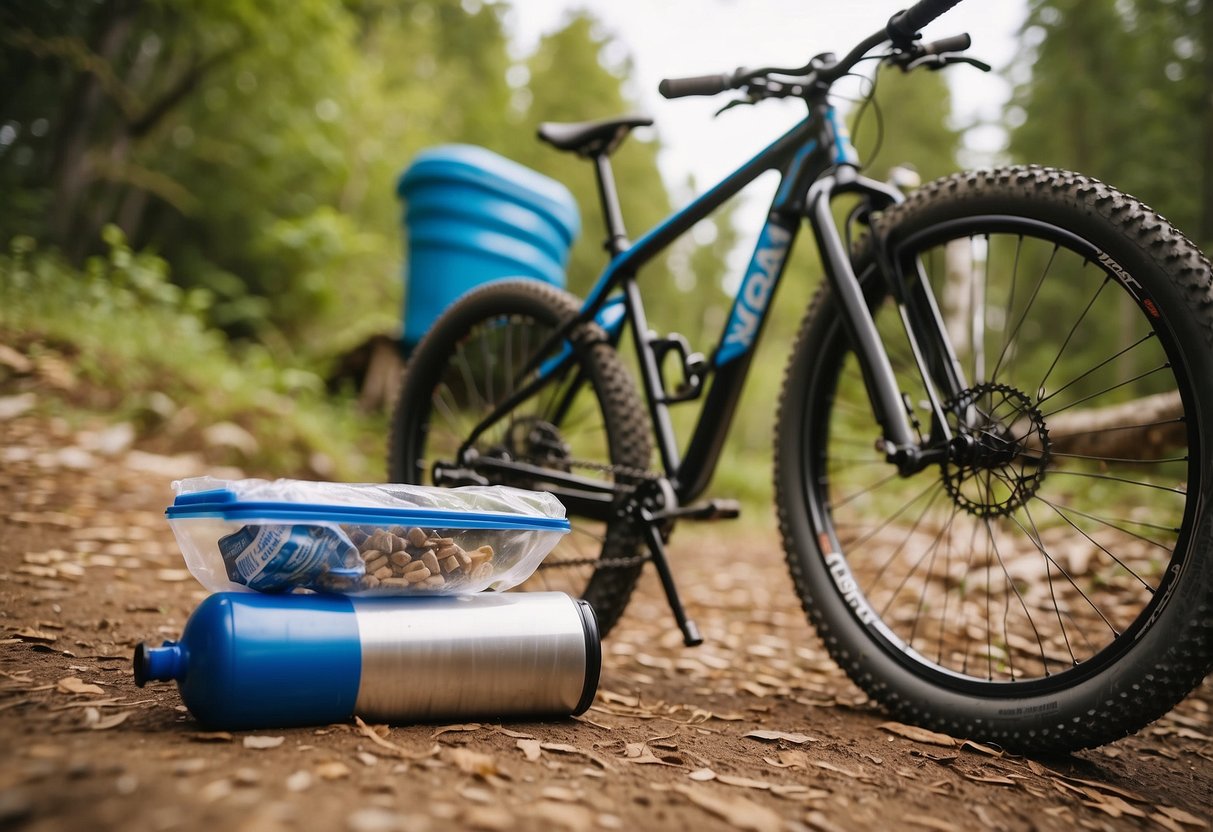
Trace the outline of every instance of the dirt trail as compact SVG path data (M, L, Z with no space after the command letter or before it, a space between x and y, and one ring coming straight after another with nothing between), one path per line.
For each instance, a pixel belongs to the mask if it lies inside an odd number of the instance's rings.
M173 478L200 472L196 460L139 454L114 433L72 433L64 424L26 414L0 423L0 749L0 830L346 829L355 831L457 829L859 829L896 823L910 829L1206 829L1213 809L1213 685L1209 682L1154 727L1105 748L1059 759L1031 760L981 748L907 739L836 670L804 621L786 575L776 533L765 517L675 537L675 572L708 642L698 649L683 648L651 576L604 649L606 663L597 701L584 718L556 722L379 728L373 738L352 725L231 735L200 733L171 685L133 686L129 658L135 642L175 638L203 591L184 570L162 513ZM784 739L751 738L753 731L783 732Z

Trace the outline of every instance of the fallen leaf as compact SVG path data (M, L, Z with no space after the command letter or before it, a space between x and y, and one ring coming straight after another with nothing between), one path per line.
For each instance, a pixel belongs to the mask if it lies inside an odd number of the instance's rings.
M819 742L819 739L800 733L789 733L777 731L761 730L756 730L745 734L744 737L768 741L778 741L782 740L798 744L802 744L810 742Z
M955 739L945 734L930 731L926 729L897 722L883 722L877 728L913 741L947 747L954 747L958 744Z
M462 732L468 732L481 729L483 726L477 723L472 723L468 724L457 724L440 727L431 734L431 739L447 733Z
M655 756L646 743L640 743L626 742L626 754L625 758L626 762L637 764L652 764L678 767L679 764Z
M582 795L574 790L565 787L557 786L548 786L541 789L541 797L560 802L576 802L582 799Z
M1185 810L1173 807L1160 805L1156 807L1158 812L1162 813L1169 818L1182 824L1193 826L1199 828L1208 828L1208 823L1202 819L1193 815Z
M779 814L768 808L742 797L734 795L718 795L705 786L691 786L679 784L673 786L673 790L687 797L691 802L722 819L731 827L749 832L781 832L784 825Z
M398 758L409 760L420 760L428 758L440 753L442 747L435 743L426 752L415 752L391 742L382 737L359 717L355 716L355 722L360 732L377 745L389 751Z
M548 801L540 801L533 806L530 812L532 816L544 822L544 827L549 828L553 825L574 832L586 832L594 827L593 814L588 808L572 804Z
M969 774L962 772L967 779L976 782L997 785L1013 786L1017 785L1015 781L1007 777L999 775L990 776Z
M193 732L187 735L188 739L197 742L209 743L230 742L234 739L231 733L223 731L217 731L215 732Z
M31 628L23 628L12 635L16 638L27 642L50 643L56 641L58 637L55 635L44 631Z
M1160 812L1155 812L1149 815L1149 819L1170 832L1185 832L1183 826L1174 820Z
M591 760L605 770L611 770L610 764L600 757L592 752L570 745L557 743L543 742L540 747L544 750L583 756Z
M841 774L853 779L866 780L870 779L868 775L861 770L851 770L833 764L826 761L814 760L811 764L824 770Z
M1083 786L1103 792L1116 795L1131 801L1146 804L1153 802L1145 797L1132 791L1103 782L1054 773L1054 777L1066 782Z
M521 732L508 729L501 726L496 726L496 731L512 738L521 739L534 739L533 735L528 734Z
M712 780L716 778L716 773L709 768L701 768L689 773L688 777L693 780L703 782Z
M102 688L94 684L87 683L77 677L69 677L58 680L57 687L60 692L71 694L103 695L105 692Z
M971 751L993 757L1004 757L1004 752L996 748L970 740L966 740L961 743L961 750Z
M517 825L516 819L507 809L501 806L487 805L470 807L464 813L461 819L463 827L474 830L484 830L488 832L503 832L514 829Z
M125 711L114 714L111 716L97 721L88 726L93 730L106 730L111 729L125 722L132 712L130 711Z
M516 747L523 751L526 760L532 762L540 761L541 755L541 741L533 739L519 739L516 743Z
M902 816L903 821L930 829L939 830L939 832L961 832L962 827L944 820L928 816L912 814L907 814Z
M190 580L192 576L188 570L182 569L166 569L157 569L156 574L157 579L163 582L177 583Z
M808 756L804 751L792 749L778 751L778 760L764 757L764 761L777 768L796 768L807 769L809 762Z
M262 750L275 748L281 746L285 741L285 736L276 736L250 735L243 738L243 747L247 749Z
M342 762L338 761L329 761L316 766L314 770L315 774L323 779L331 781L342 779L349 776L351 773L349 766Z
M302 792L310 788L314 781L312 774L306 770L301 770L292 774L286 779L285 784L288 791L296 793Z
M598 691L597 697L606 703L619 704L631 707L638 707L640 703L639 697L617 693L606 689L600 688Z
M718 774L716 780L722 783L738 787L762 790L769 790L774 784L764 781L725 774Z
M495 761L490 755L464 748L448 748L443 750L442 755L445 759L454 764L465 773L486 777L499 774Z

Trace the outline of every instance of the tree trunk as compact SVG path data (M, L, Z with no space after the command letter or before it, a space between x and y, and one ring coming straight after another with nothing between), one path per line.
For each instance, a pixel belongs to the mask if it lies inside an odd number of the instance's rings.
M1065 412L1049 418L1047 424L1052 452L1113 459L1149 460L1163 458L1186 443L1186 424L1179 420L1184 411L1177 391L1149 396L1109 407Z

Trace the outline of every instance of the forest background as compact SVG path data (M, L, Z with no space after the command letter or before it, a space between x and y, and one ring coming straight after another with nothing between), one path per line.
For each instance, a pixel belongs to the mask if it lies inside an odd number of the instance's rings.
M326 385L341 357L375 333L396 333L400 327L402 239L394 180L416 152L449 141L482 145L566 183L581 204L583 232L572 253L568 288L583 295L603 264L598 206L589 166L534 140L538 122L589 119L629 111L627 54L588 12L574 12L520 61L510 54L503 3L443 0L11 0L0 8L0 348L0 383L33 373L51 394L29 401L72 423L97 418L132 426L142 447L174 451L203 449L210 460L283 475L382 480L387 415L357 408L355 389ZM1032 0L1009 74L1017 83L1002 120L1008 138L1002 160L1061 165L1099 177L1147 201L1207 250L1213 248L1213 3L1208 0ZM754 367L715 491L757 502L768 502L772 417L788 346L820 275L811 245L798 247ZM673 249L643 280L656 328L685 333L701 350L710 347L724 322L730 253L751 243L757 229L735 229L735 204ZM956 169L964 124L955 124L943 74L884 72L876 94L885 128L879 156L871 113L856 129L856 142L872 176L884 177L893 164L912 162L925 181ZM665 183L657 169L658 138L628 141L613 160L630 230L648 229L703 183Z

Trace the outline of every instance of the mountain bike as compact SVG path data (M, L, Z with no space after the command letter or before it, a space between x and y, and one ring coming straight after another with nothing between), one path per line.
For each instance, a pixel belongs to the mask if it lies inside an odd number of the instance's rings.
M831 97L831 88L863 59L909 71L969 62L967 34L924 44L918 31L959 0L922 0L840 58L820 54L800 68L773 67L661 82L665 97L741 93L730 105L799 97L808 116L730 175L633 243L627 238L610 165L611 154L644 117L541 126L540 138L595 165L611 260L584 302L539 281L502 281L469 292L438 319L410 359L393 422L389 469L394 480L440 485L501 484L551 491L564 502L575 529L539 569L531 585L577 593L592 602L604 633L618 621L645 562L652 561L688 646L702 640L680 601L664 548L677 521L736 517L735 502L701 498L711 479L794 239L807 221L819 250L825 277L791 347L775 425L775 494L786 559L804 609L832 656L860 687L900 719L952 734L1034 751L1072 750L1112 741L1159 717L1202 681L1213 662L1213 464L1213 294L1210 263L1178 230L1138 200L1081 174L1040 167L1010 167L950 175L907 194L865 176ZM768 169L783 176L718 342L708 355L694 351L682 335L650 332L638 285L640 268ZM684 449L674 431L671 408L700 401L700 416ZM640 389L620 354L629 336ZM844 203L854 204L840 223L834 213Z

